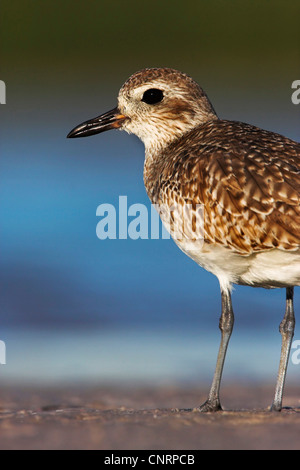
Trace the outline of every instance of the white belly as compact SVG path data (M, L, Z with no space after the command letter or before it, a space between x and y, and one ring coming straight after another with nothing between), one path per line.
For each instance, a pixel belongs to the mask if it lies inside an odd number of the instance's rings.
M217 276L222 289L230 288L232 284L237 284L268 288L286 287L300 285L300 248L296 251L285 251L277 249L257 253L245 256L235 253L229 249L218 245L207 244L202 241L180 240L174 240L180 249L202 267Z

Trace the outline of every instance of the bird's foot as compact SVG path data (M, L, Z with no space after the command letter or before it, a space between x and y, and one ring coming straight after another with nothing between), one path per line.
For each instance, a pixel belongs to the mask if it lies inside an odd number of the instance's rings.
M278 403L273 402L270 408L270 411L273 412L281 412L282 410L282 405L280 404L276 404Z
M202 413L215 412L222 411L222 408L220 403L218 400L212 401L208 399L208 400L199 407L194 409L194 411L200 412Z

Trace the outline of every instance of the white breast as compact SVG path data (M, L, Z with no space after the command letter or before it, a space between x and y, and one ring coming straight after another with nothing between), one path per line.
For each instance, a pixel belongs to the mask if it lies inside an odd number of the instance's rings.
M202 267L217 276L222 289L231 288L231 284L238 284L259 287L269 288L284 287L300 285L300 248L296 251L285 251L277 249L256 253L249 255L242 255L235 253L230 249L214 244L208 244L200 240L195 241L183 239L181 240L174 240L180 249Z

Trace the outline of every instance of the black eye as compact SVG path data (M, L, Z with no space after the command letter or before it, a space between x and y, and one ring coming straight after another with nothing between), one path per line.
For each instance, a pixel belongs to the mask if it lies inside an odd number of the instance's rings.
M152 88L154 89L149 89L144 92L142 99L142 101L148 104L155 104L161 102L164 96L162 90L156 89Z

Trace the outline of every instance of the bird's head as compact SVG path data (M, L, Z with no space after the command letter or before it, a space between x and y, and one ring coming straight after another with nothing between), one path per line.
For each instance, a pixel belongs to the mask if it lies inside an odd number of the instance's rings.
M213 119L217 119L216 114L206 94L192 78L185 74L169 68L154 68L143 70L132 75L124 84L120 90L118 97L118 106L112 110L95 118L85 122L75 128L69 133L68 137L83 137L98 133L115 128L137 135L144 143L147 150L153 148L157 149L166 145L177 139L196 126Z

